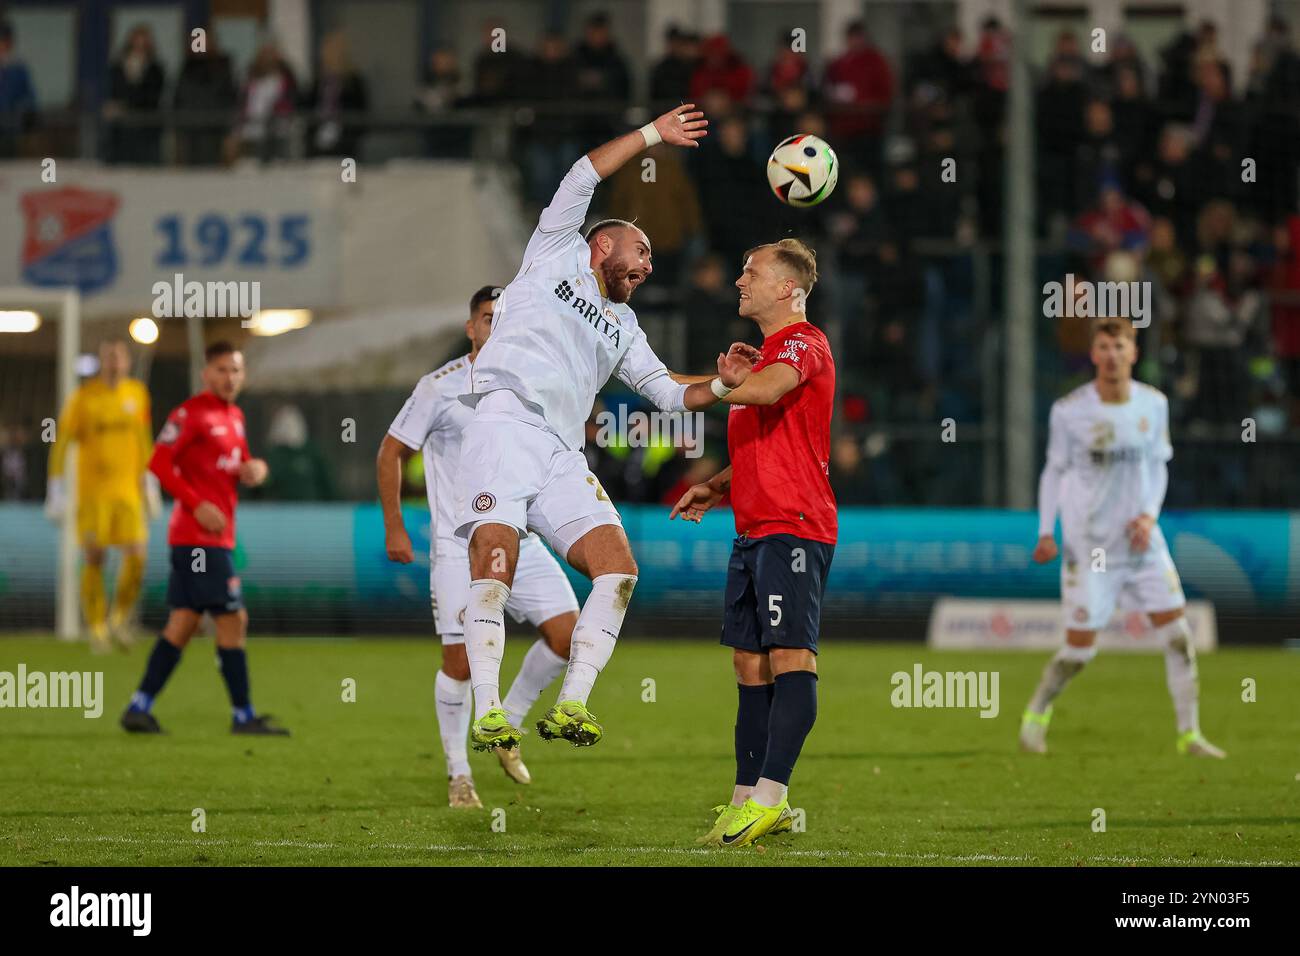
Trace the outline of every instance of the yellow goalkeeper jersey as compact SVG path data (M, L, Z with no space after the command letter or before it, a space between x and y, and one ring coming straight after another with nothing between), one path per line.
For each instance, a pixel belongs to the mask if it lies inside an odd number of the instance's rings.
M67 449L70 442L78 443L77 489L78 500L101 498L137 500L141 497L141 477L152 455L152 430L149 394L144 383L125 377L112 388L97 376L77 389L63 410L57 425L56 441L51 452L49 471L51 478L63 475Z

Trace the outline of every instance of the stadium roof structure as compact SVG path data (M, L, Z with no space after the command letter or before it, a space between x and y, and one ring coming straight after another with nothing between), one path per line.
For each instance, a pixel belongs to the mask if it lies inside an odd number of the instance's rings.
M439 306L398 307L364 314L351 313L331 318L320 318L305 328L279 336L249 339L244 346L251 373L248 390L253 393L287 390L317 392L394 387L409 388L455 345L457 339L463 340L468 308L464 300Z

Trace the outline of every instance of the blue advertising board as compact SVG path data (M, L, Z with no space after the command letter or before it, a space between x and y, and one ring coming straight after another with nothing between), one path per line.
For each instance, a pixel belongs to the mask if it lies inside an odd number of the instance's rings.
M417 556L411 565L395 565L386 559L380 509L373 504L249 504L241 507L236 561L248 605L263 632L364 633L427 629L429 622L428 511L423 507L407 507L406 516ZM824 614L829 621L875 616L925 617L935 597L1056 598L1060 566L1032 564L1037 520L1033 513L991 510L914 510L845 508L840 513L840 541L835 551ZM1188 597L1212 601L1220 612L1277 617L1300 612L1300 512L1171 512L1160 518ZM716 619L733 533L729 511L712 512L700 525L668 520L666 507L626 505L621 511L641 570L633 614L660 619ZM37 505L0 504L0 629L47 628L52 624L56 535ZM152 523L144 616L151 623L163 615L166 567L165 520ZM581 599L587 582L570 570Z

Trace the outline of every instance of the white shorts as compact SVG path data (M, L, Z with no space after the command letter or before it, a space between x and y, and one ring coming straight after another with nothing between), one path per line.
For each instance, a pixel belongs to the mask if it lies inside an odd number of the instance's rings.
M1167 548L1154 542L1145 553L1128 557L1120 562L1108 561L1104 571L1094 571L1091 560L1070 558L1068 549L1062 557L1061 574L1061 596L1066 629L1099 630L1109 623L1121 601L1125 608L1151 614L1182 608L1186 602L1178 574Z
M575 594L562 568L537 537L531 535L521 540L518 564L506 610L519 623L527 622L535 628L555 616L580 609ZM432 558L430 577L432 605L436 631L444 645L464 644L464 619L471 579L467 547L462 541L442 539L438 543Z
M566 448L554 432L518 419L537 416L524 407L511 391L499 390L480 400L475 416L463 431L460 462L457 478L456 537L468 540L474 525L485 521L513 526L522 538L530 528L540 534L563 559L577 540L596 526L621 523L621 517L594 475L589 471L584 453Z

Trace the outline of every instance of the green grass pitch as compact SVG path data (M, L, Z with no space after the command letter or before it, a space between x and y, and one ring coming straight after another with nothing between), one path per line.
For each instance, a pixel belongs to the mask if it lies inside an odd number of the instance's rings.
M129 737L115 723L142 670L146 648L104 659L48 639L0 638L0 671L104 670L105 705L99 720L66 710L0 709L0 865L659 865L1144 865L1294 864L1300 861L1300 656L1280 650L1232 649L1202 657L1202 724L1208 736L1231 753L1224 763L1178 758L1162 660L1152 656L1101 655L1058 701L1047 758L1020 755L1015 745L1018 718L1047 655L935 653L918 645L827 642L821 655L820 714L793 781L791 806L803 809L804 831L769 839L761 850L701 850L692 841L712 823L708 809L730 797L735 693L728 652L709 642L627 640L621 644L590 702L607 729L604 742L588 750L526 737L523 752L536 780L530 788L513 786L490 755L471 754L484 811L450 811L431 700L437 653L431 640L253 640L250 655L255 704L293 728L292 739L243 739L228 734L229 711L209 638L193 643L154 710L169 735L159 738ZM890 676L919 662L928 670L996 670L1000 675L1000 714L985 720L974 710L893 708ZM504 672L511 676L532 638L514 633ZM1256 680L1258 702L1242 702L1244 678ZM344 679L356 680L356 702L342 701ZM192 831L194 809L206 814L206 832ZM1097 807L1105 811L1105 833L1092 829Z

